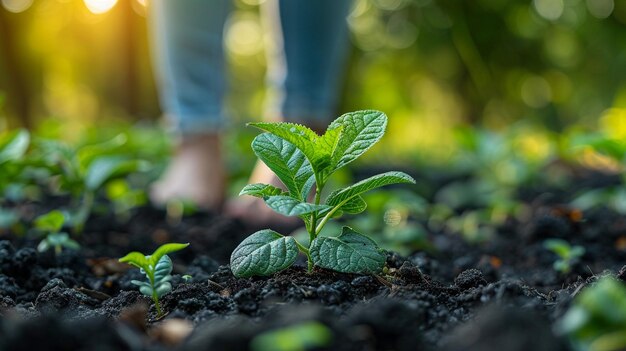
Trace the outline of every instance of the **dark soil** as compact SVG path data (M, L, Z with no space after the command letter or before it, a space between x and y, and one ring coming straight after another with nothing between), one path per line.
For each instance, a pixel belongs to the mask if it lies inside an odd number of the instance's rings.
M137 209L129 221L122 222L109 215L94 215L81 238L83 249L79 252L65 251L56 258L53 253L36 253L37 239L7 234L0 244L0 350L248 350L263 332L317 321L331 333L331 340L310 349L321 350L569 350L567 343L552 332L551 324L563 314L580 289L604 274L617 274L626 261L626 218L607 209L572 214L571 210L555 202L548 205L534 205L527 220L510 220L498 229L492 241L470 245L453 233L429 233L434 249L404 257L388 253L387 270L383 276L347 275L319 269L308 275L302 262L272 277L241 279L234 278L226 264L233 248L253 230L236 221L213 214L196 214L177 223L169 223L164 212L149 208ZM161 299L166 317L158 319L151 301L140 294L130 280L143 278L139 271L117 263L117 258L135 249L148 253L164 242L191 242L190 248L172 255L175 266L172 292ZM566 276L551 269L556 256L543 248L543 239L559 237L586 248L586 253ZM181 341L168 340L170 321L188 320L194 331ZM21 205L37 214L40 204ZM190 281L182 280L184 273L192 276Z

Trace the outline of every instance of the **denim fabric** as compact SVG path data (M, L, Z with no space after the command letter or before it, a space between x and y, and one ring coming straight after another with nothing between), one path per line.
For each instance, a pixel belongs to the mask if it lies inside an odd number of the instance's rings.
M154 0L151 3L150 22L153 44L153 58L162 109L174 124L175 129L183 134L218 132L228 121L224 116L223 102L226 86L223 38L224 34L224 25L232 7L231 0ZM283 35L277 42L282 44L279 57L270 66L283 65L282 69L269 69L275 74L268 74L268 82L279 94L271 109L287 120L305 123L319 121L314 125L325 124L334 117L349 46L346 20L352 0L280 0L267 0L267 7L277 7L277 11L264 11L264 13L279 13L279 19L267 18L271 22L280 24L277 32Z
M277 89L283 92L283 98L278 107L282 118L288 121L303 123L315 126L326 126L335 116L340 95L341 85L345 77L344 70L349 50L349 34L346 18L352 5L350 0L303 0L299 1L284 0L279 2L279 10L283 41L283 50L286 69L284 80L269 80Z
M174 124L175 129L183 133L192 133L218 130L223 124L222 102L226 87L223 42L224 25L231 8L231 0L156 0L151 2L150 25L152 32L153 59L162 109Z

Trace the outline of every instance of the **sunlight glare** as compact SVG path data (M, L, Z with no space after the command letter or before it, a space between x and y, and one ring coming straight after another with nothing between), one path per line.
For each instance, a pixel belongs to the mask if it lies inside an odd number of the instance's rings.
M107 12L113 8L116 4L118 0L84 0L84 2L89 11L95 14L102 14Z

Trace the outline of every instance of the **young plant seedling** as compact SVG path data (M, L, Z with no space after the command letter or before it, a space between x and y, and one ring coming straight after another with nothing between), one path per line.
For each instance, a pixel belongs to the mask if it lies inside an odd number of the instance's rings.
M588 286L577 295L568 311L556 325L557 332L568 336L575 346L571 349L578 350L609 351L626 350L626 287L621 281L605 275L593 285Z
M35 228L42 232L46 233L46 237L38 244L37 249L40 252L44 252L54 247L55 254L58 255L62 252L63 248L74 250L80 249L80 245L65 232L60 232L65 222L65 215L60 211L54 210L46 214L40 216L35 219L34 224Z
M127 137L121 134L116 137L105 142L74 148L62 142L53 140L40 140L37 145L40 151L39 160L35 163L41 167L47 168L52 174L58 175L61 188L69 192L72 197L72 203L67 222L75 234L81 233L95 205L96 196L110 181L124 177L134 172L143 171L148 168L148 162L136 159L124 154L121 149L127 141Z
M120 262L124 262L134 266L140 269L141 273L145 274L147 281L132 280L131 282L139 287L140 293L153 299L159 318L162 314L159 298L171 291L172 287L170 280L171 280L172 262L167 254L181 250L187 247L189 243L171 243L163 245L156 249L152 255L145 255L139 252L132 252L119 259Z
M370 190L386 185L398 183L415 183L414 179L403 172L389 172L373 176L345 188L333 190L322 202L323 192L329 178L334 172L355 160L377 142L384 135L388 117L380 111L367 110L344 114L330 124L325 133L321 136L305 126L289 123L253 123L249 124L267 132L257 136L252 143L252 148L256 155L272 170L285 186L285 190L266 184L252 184L245 186L239 195L250 195L262 198L271 209L285 216L297 216L303 220L309 236L309 242L305 244L299 243L294 237L282 235L270 229L261 230L246 238L232 253L230 263L233 274L238 277L273 274L292 266L299 252L306 254L309 273L316 266L346 273L379 273L383 268L387 257L373 240L348 227L344 227L337 237L328 237L319 235L328 221L344 214L356 214L364 211L367 205L361 195ZM306 202L313 188L315 192L314 203Z
M558 272L562 274L566 274L570 272L574 264L576 264L585 253L584 247L576 245L572 247L567 241L560 239L548 239L543 244L545 248L551 251L559 257L553 264L553 268Z

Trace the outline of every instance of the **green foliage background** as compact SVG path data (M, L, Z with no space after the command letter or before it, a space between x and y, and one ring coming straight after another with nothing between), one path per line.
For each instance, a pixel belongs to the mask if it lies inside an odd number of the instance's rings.
M398 159L420 156L446 160L455 148L453 126L475 125L500 130L520 125L542 131L561 132L573 126L595 129L603 116L621 114L626 102L624 79L626 60L626 40L620 40L626 28L626 2L611 0L489 0L465 1L441 0L356 0L348 20L352 31L352 57L346 76L341 112L370 108L385 111L390 117L389 136L377 150L393 151ZM50 128L45 121L51 118L61 121L58 131L65 138L76 138L86 126L113 120L156 120L160 115L151 70L146 31L146 9L140 0L121 0L107 13L95 14L87 9L83 0L37 0L21 13L8 12L6 4L29 0L4 0L0 9L0 90L4 96L2 129L21 125ZM263 29L259 8L266 0L236 0L225 36L231 85L227 104L229 112L240 123L262 119L263 103L269 94L264 87L266 64L264 41L268 34ZM253 134L235 127L235 133L246 147Z

